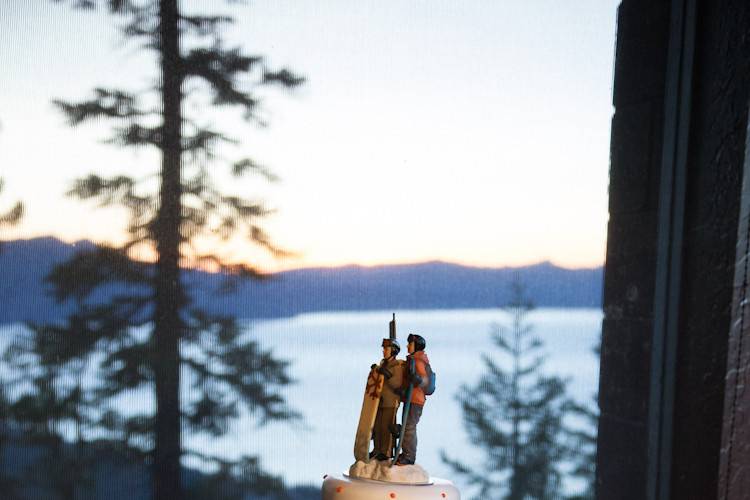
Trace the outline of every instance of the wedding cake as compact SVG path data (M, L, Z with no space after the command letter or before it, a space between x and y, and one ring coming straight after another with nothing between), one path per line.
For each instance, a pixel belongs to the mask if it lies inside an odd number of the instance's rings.
M387 500L391 499L410 500L460 500L460 494L457 488L449 481L438 478L431 478L427 484L408 484L396 482L388 482L352 477L345 474L336 474L325 477L322 490L322 500Z

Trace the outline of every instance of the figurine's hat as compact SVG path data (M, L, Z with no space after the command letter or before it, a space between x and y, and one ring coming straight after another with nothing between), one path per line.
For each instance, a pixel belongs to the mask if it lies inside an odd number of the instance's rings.
M391 347L392 351L392 356L396 356L400 351L401 350L399 342L395 339L385 338L387 339L383 339L382 343L382 347Z

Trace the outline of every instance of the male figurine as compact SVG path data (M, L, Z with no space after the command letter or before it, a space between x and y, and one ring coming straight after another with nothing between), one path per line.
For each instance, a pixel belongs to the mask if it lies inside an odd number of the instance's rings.
M417 438L416 427L420 419L425 401L424 389L429 382L426 368L429 360L425 352L426 342L420 335L410 334L407 339L408 343L407 349L409 354L406 361L407 367L405 381L407 388L409 383L413 386L409 411L405 423L402 416L402 425L405 426L402 445L402 452L397 459L396 465L410 465L415 463L416 458ZM402 390L404 397L407 391Z
M382 341L383 359L376 370L385 378L373 429L374 448L371 456L378 460L386 460L390 458L392 453L392 436L390 431L391 425L395 423L397 410L401 399L399 395L400 389L403 384L404 366L404 361L395 359L400 351L400 346L397 340L388 338Z

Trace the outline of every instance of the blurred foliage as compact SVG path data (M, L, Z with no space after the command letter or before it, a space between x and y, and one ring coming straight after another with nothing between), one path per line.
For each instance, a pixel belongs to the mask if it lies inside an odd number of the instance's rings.
M574 468L571 474L582 480L586 486L582 493L569 497L569 500L596 500L596 467L597 439L599 416L598 394L594 394L589 404L572 403L570 409L571 414L577 417L582 424L569 430L571 448L573 452L573 457ZM598 360L600 356L601 343L600 342L591 350Z
M13 204L13 206L4 212L0 214L0 228L4 226L10 226L15 225L20 222L21 218L23 217L24 207L22 202L18 201ZM4 189L4 183L3 179L0 179L0 195Z
M443 450L441 459L475 488L475 499L520 500L530 499L547 500L562 498L564 472L562 463L573 458L569 440L570 434L564 422L573 405L566 393L566 382L561 378L545 374L542 341L532 334L532 326L528 323L527 316L534 306L526 296L523 285L517 280L512 283L511 300L504 308L511 318L510 329L493 323L490 334L499 353L482 355L486 372L474 386L463 386L456 396L462 408L465 428L471 442L481 449L484 460L480 465L466 464L450 455L450 450Z
M8 434L9 430L2 419L0 418L0 492L9 500L14 500L21 497L20 482L13 474L9 474L6 465L6 459L2 452L4 443L8 438ZM10 208L3 212L0 212L0 229L16 225L21 221L24 211L24 206L22 202L16 201ZM0 384L0 417L8 414L10 403L5 387ZM5 187L4 180L0 177L0 193L1 195ZM0 253L2 250L2 244L0 241Z
M254 417L260 426L271 421L300 419L300 415L287 405L281 391L290 383L289 364L261 346L237 318L208 313L193 300L197 290L184 284L189 268L202 265L227 276L227 291L236 280L262 275L250 264L234 262L225 254L199 252L197 242L240 238L275 256L283 254L263 228L263 219L271 212L262 200L245 198L246 188L234 182L235 193L219 187L214 177L220 167L238 179L251 173L262 182L277 180L269 169L246 155L228 156L241 142L210 124L215 111L236 109L249 125L266 126L261 99L265 88L292 89L305 80L287 69L272 69L262 56L245 54L240 47L227 46L221 31L234 20L229 16L182 14L173 0L56 1L82 10L106 9L118 20L124 43L153 54L158 69L153 84L141 89L97 88L81 102L53 101L72 126L112 124L106 142L121 148L153 148L163 160L145 175L91 173L72 182L68 195L104 207L120 207L128 212L127 241L119 246L101 244L56 267L46 280L57 301L75 304L75 311L62 323L28 325L28 334L16 337L3 355L4 427L42 455L20 476L28 494L35 486L72 500L91 490L98 456L87 451L94 448L120 454L133 464L163 463L155 477L179 483L181 456L217 472L196 484L203 498L241 498L241 491L284 495L283 479L264 472L257 456L241 456L233 460L186 446L182 435L220 437L232 432L232 422L241 417ZM178 430L165 426L173 407L178 408ZM18 219L21 207L0 217L0 224ZM177 454L158 455L158 443L178 450ZM220 485L236 485L236 495L225 489L219 494ZM182 498L178 485L169 498ZM166 25L170 7L175 26ZM155 256L156 264L143 260L143 256Z

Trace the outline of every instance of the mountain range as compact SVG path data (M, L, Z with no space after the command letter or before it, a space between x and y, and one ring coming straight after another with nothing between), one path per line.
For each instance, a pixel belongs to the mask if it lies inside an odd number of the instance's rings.
M367 267L354 265L326 268L306 268L279 272L264 280L252 280L241 283L232 295L220 292L223 276L213 273L192 270L185 273L185 284L201 305L214 312L222 312L245 318L270 318L287 317L308 312L378 310L484 308L500 307L507 302L510 294L509 284L516 276L526 287L527 292L537 307L601 307L603 268L565 269L547 262L521 267L481 268L436 261L432 262ZM63 318L73 305L55 303L43 279L54 266L66 260L78 251L94 247L89 241L66 243L51 236L33 239L5 241L0 248L0 324L24 321L46 322Z

